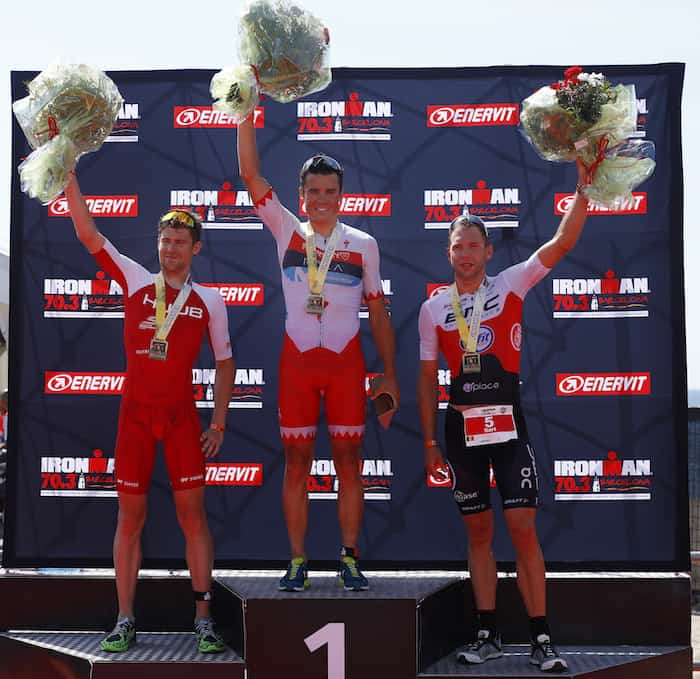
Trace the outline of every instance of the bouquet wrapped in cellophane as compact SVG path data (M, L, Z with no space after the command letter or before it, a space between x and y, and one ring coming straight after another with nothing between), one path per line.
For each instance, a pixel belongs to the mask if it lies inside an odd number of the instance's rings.
M633 85L612 85L601 73L584 73L579 66L567 69L563 80L541 88L522 102L520 129L542 159L557 162L573 162L580 157L589 169L589 184L584 190L587 197L608 207L613 207L631 197L631 191L654 172L654 150L652 141L638 147L627 141L636 132L637 116L635 89Z
M59 195L68 183L69 173L81 155L98 149L112 130L123 100L115 84L102 72L90 66L53 64L27 84L28 96L13 103L13 111L29 143L34 150L19 166L22 191L46 204Z
M287 103L323 89L332 81L329 63L329 33L320 20L297 5L281 0L253 0L244 11L239 24L239 57L243 65L225 68L213 77L210 86L211 95L215 99L214 108L228 114L236 122L240 122L253 112L262 93L281 103Z

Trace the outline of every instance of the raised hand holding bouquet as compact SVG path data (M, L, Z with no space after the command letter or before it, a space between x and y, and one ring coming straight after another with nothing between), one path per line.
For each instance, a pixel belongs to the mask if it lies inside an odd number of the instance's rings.
M34 150L19 166L22 191L46 204L62 193L68 182L70 171L81 154L98 150L112 130L123 100L114 82L102 72L88 65L64 65L56 63L49 67L26 85L30 95L13 103L13 111L29 143Z
M329 33L320 20L300 7L282 0L255 0L246 7L239 24L239 57L243 65L225 68L213 77L210 86L211 95L215 99L214 108L228 114L237 123L253 113L261 92L280 103L287 103L327 87L331 80L331 71L329 65Z
M637 115L634 85L612 85L601 73L585 73L576 65L566 70L563 80L541 88L522 102L520 129L541 158L549 161L572 162L580 157L589 169L588 185L583 190L587 197L608 207L612 207L631 197L631 191L652 174L655 165L653 143L636 144L627 140L636 132Z

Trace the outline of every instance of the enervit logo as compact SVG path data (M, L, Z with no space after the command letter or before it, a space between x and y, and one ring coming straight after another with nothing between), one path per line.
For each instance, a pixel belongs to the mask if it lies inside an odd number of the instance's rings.
M631 198L620 203L620 205L614 208L608 208L592 201L588 202L587 214L592 215L602 214L611 215L620 215L647 214L647 192L634 192ZM575 194L570 194L556 193L554 201L554 213L557 215L564 215L567 211L575 198Z
M359 465L365 500L390 500L393 475L391 460L385 459L365 459L359 461ZM307 480L307 489L309 493L309 499L320 500L337 499L339 485L333 460L325 459L314 459L312 464L309 476Z
M391 101L362 100L358 92L351 92L347 101L306 101L297 103L297 111L298 129L297 140L361 140L384 141L391 140L391 127L393 115Z
M114 196L84 196L91 216L108 217L138 217L138 195L116 195ZM60 196L48 204L48 215L51 217L66 217L71 215L66 198L64 196Z
M171 208L187 207L198 213L202 220L204 229L258 230L262 230L263 226L255 211L253 202L247 190L235 190L230 181L223 181L221 188L207 189L171 189L169 198Z
M651 394L650 373L600 373L556 374L556 392L558 396L595 396L618 395L646 395Z
M432 284L427 284L426 299L429 299L435 297L445 290L448 289L450 284L438 284L430 283Z
M252 284L232 283L212 283L210 284L202 284L208 287L216 288L227 306L262 306L264 303L264 285L259 283Z
M206 470L205 481L206 485L231 486L263 486L263 471L262 464L256 463L206 463Z
M517 227L518 223L520 200L518 187L489 187L487 182L482 179L477 181L474 187L457 188L425 189L423 193L424 215L424 229L447 229L452 220L464 213L464 207L468 207L470 213L481 218L487 227Z
M97 394L106 395L121 394L125 377L123 373L86 373L64 372L45 372L45 393L66 395L75 394Z
M387 194L344 194L341 202L339 214L346 216L391 216L391 195ZM300 215L307 216L303 202L300 201Z
M434 472L428 472L427 477L427 483L428 487L438 488L445 487L451 487L453 482L451 473L448 467L443 470L438 470Z
M470 104L448 105L428 105L427 110L427 127L499 126L508 125L517 125L519 121L519 105L514 103L504 104Z
M210 106L175 106L173 111L174 115L174 128L233 128L237 127L236 123L226 114L220 111L215 110ZM261 107L257 107L254 112L254 126L257 128L264 128L264 109Z

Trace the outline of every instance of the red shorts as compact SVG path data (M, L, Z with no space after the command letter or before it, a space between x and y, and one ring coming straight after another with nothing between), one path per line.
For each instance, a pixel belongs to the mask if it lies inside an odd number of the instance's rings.
M162 439L168 473L173 491L205 486L205 460L200 441L201 426L194 402L190 400L164 405L149 405L122 398L115 454L115 478L117 491L138 495L147 493L155 460L157 441Z
M324 348L315 348L302 353L288 336L285 337L280 359L278 398L281 436L284 441L315 438L320 411L321 400L323 396L330 437L334 439L345 438L360 440L364 434L366 405L365 365L358 333L346 346L340 354Z

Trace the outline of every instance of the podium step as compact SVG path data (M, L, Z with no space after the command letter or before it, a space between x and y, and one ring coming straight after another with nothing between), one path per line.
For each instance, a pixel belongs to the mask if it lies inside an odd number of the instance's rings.
M558 652L568 661L569 671L555 676L581 679L685 679L689 679L692 654L690 647L674 646L557 646ZM442 679L457 677L479 677L483 679L515 679L546 676L535 666L529 664L529 644L509 645L505 644L503 657L477 665L465 665L456 661L454 652L439 660L418 674L418 679Z
M41 672L34 675L43 677L64 676L98 679L141 678L201 679L202 673L206 673L207 679L243 679L245 664L239 655L231 649L219 654L202 654L197 652L195 638L192 633L178 632L160 633L148 632L137 632L137 643L125 653L112 654L101 651L98 644L105 634L101 632L49 632L11 631L0 635L0 655L3 659L0 669L0 677L25 676L26 667L42 667ZM65 668L70 668L70 674L65 673Z

